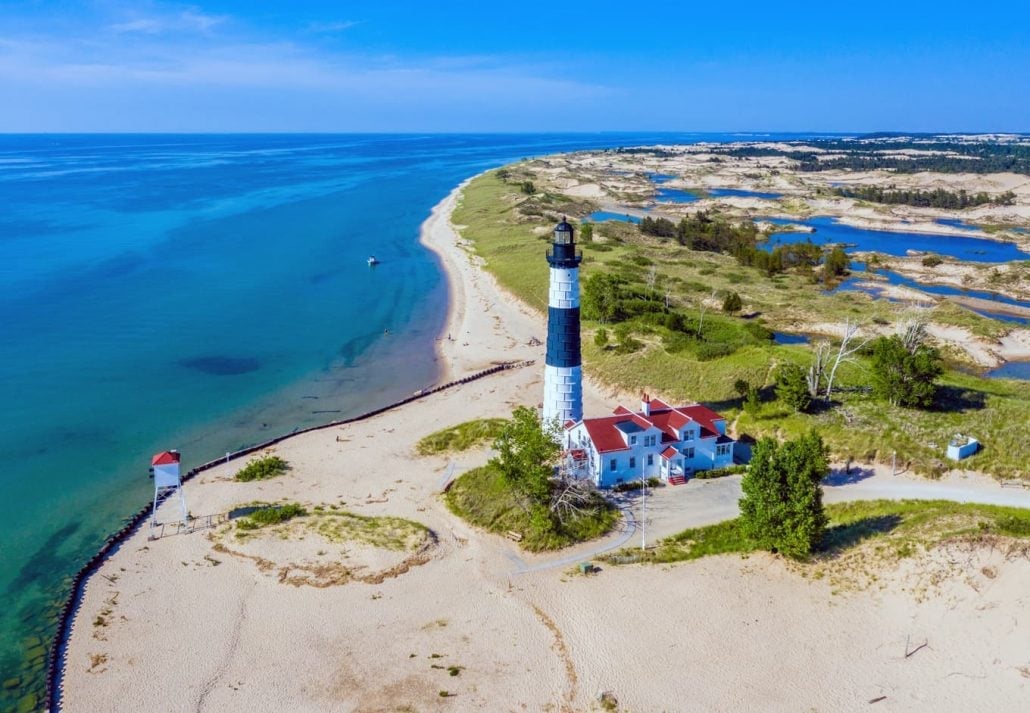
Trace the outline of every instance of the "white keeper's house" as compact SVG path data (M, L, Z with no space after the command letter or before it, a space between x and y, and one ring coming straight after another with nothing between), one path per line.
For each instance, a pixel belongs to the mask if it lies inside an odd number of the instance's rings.
M696 471L731 466L736 440L726 435L726 420L717 413L699 404L676 407L643 394L640 412L633 412L619 405L612 416L583 419L577 422L567 421L564 426L563 440L568 466L576 476L590 478L599 487L606 488L628 481L654 477L673 484L681 484Z

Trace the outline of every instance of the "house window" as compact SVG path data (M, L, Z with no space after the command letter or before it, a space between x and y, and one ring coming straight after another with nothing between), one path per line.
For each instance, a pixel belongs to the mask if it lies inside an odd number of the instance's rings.
M613 458L614 459L610 459L609 468L610 466L610 471L616 471L617 469L617 460Z
M647 465L649 466L653 466L654 458L653 454L648 454L647 457Z
M721 444L716 446L716 454L721 456L730 454L731 448L731 444Z
M683 454L687 459L693 459L695 455L695 447L688 447L681 450Z
M637 441L637 437L635 436L630 436L630 440L629 441L630 445L635 445Z
M694 436L694 433L692 429L687 429L683 432L683 436L682 440L687 441L693 440Z
M631 469L635 468L636 464L636 460L635 457L630 457L629 462L629 468Z

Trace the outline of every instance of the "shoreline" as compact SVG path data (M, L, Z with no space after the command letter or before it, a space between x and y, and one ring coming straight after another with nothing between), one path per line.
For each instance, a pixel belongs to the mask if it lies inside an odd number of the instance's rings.
M360 515L410 518L430 528L436 540L423 562L378 581L314 587L284 581L321 547L336 549L315 537L271 546L267 567L209 529L147 541L146 525L128 533L83 586L64 657L64 710L144 709L171 699L193 709L390 710L402 707L430 711L494 709L501 700L514 710L588 710L601 690L612 690L633 710L656 710L685 694L706 709L746 708L757 696L783 704L769 710L794 710L812 703L835 710L886 685L909 691L935 671L960 666L970 650L962 645L989 615L964 604L948 628L937 624L951 600L939 599L910 617L906 594L861 593L830 600L830 584L805 580L771 557L715 558L659 571L644 567L608 568L598 577L570 577L560 569L536 568L570 552L528 556L502 537L483 533L451 515L438 496L450 478L486 461L487 450L420 458L412 450L420 436L469 418L508 415L513 404L537 402L542 386L541 370L528 367L458 386L354 422L283 437L274 448L295 470L274 480L237 483L232 477L241 462L216 463L184 487L191 512L219 513L253 500L338 504ZM504 291L461 246L450 219L461 185L436 206L423 227L462 299L449 303L447 325L456 340L438 340L438 353L451 370L504 358L542 358L542 346L528 346L528 336L540 336L541 318ZM649 533L673 532L694 501L735 483L729 479L667 489L648 499ZM892 666L896 631L900 625L934 626L934 649L943 660L930 671ZM703 687L688 677L657 684L639 667L649 651L667 651L688 636L698 644L675 654L684 671L709 671ZM747 692L740 691L737 670L771 670L788 650L816 675L805 677L791 701L775 693L782 682L778 676L757 676ZM663 605L641 617L624 605L644 588ZM980 637L975 656L1014 659L1009 642L993 647L991 637ZM743 650L733 644L756 632L741 628L752 619L766 627L760 645ZM584 394L586 412L613 406L587 382ZM951 680L931 697L972 700ZM1003 709L1013 696L1011 684L988 696ZM847 681L830 683L839 665L851 671ZM839 621L836 637L826 640L827 625ZM158 518L170 519L173 504L165 503ZM228 550L212 550L212 541L229 544ZM519 561L533 566L519 573Z

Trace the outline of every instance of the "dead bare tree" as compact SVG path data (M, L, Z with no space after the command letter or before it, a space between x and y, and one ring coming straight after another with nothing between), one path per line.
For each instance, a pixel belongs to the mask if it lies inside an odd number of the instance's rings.
M704 297L699 300L699 321L697 333L697 337L700 339L702 334L704 317L710 306L708 302ZM717 300L717 292L714 288L710 296L710 300L715 301Z
M855 346L854 342L860 328L859 322L852 323L848 318L845 323L843 337L835 359L827 377L825 396L827 402L831 401L833 383L835 379L836 372L842 362L851 360L852 355L864 348L872 340L871 336Z
M927 319L925 315L918 313L912 313L898 324L898 330L905 347L910 353L914 353L920 345L924 343L927 337Z
M578 478L563 472L552 484L550 509L563 524L570 518L581 514L596 501L596 489L592 481L586 478Z
M818 398L824 378L825 371L829 356L829 346L828 342L822 341L816 345L813 362L810 366L806 377L806 381L809 393L812 398Z
M652 265L649 270L646 279L646 285L648 289L648 298L650 301L653 297L654 290L658 274L656 265Z

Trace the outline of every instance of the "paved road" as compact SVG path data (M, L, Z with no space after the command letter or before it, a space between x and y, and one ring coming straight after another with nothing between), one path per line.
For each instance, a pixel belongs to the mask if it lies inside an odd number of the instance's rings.
M893 476L888 473L875 473L870 469L853 468L850 476L836 470L824 482L824 502L829 503L863 500L887 499L943 500L1030 508L1030 489L1006 488L989 479L971 476L938 482L903 475ZM735 518L739 515L738 501L741 495L741 475L709 480L691 480L686 485L650 490L646 504L646 533L648 543L688 528L708 525ZM622 495L619 504L625 516L623 527L617 535L583 546L554 559L543 556L520 556L513 551L508 557L515 566L514 574L521 574L547 569L568 567L629 543L636 536L635 543L640 541L639 522L641 507L639 494Z

